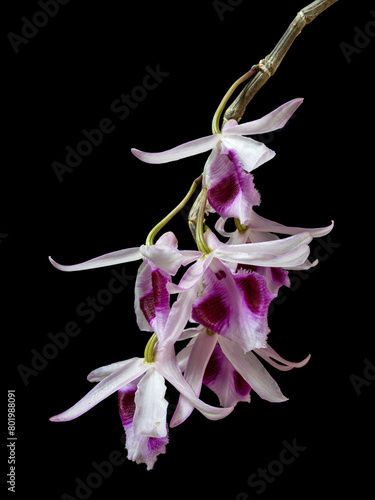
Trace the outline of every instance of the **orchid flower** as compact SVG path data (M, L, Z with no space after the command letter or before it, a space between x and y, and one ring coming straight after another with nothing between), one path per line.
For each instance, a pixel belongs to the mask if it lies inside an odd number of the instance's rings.
M120 415L128 438L127 446L130 459L147 464L148 469L152 468L158 454L164 452L165 446L168 440L168 434L166 418L167 412L167 402L164 397L166 388L165 379L169 382L196 408L208 419L215 420L226 417L233 409L232 407L224 408L219 408L208 405L198 398L180 371L174 350L174 345L189 318L191 307L196 292L193 288L189 293L180 295L172 307L163 331L153 335L146 347L144 358L136 357L99 368L91 372L88 377L89 382L100 382L71 408L51 418L53 422L69 421L82 415L104 399L117 391L119 392Z
M171 232L167 232L160 237L153 246L142 245L138 248L131 248L109 253L79 264L66 266L56 263L51 257L49 258L53 266L60 270L70 272L109 266L144 259L137 273L135 288L135 310L139 329L146 331L159 331L164 327L169 311L169 295L166 289L166 283L171 281L171 276L175 275L181 265L185 266L202 256L202 252L196 251L177 250L177 237Z
M189 344L178 354L179 365L184 374L185 378L197 396L200 395L202 383L209 387L218 396L220 403L223 407L233 407L240 401L250 402L250 390L256 392L261 398L271 402L282 402L288 400L281 392L278 385L265 369L253 352L278 369L284 371L304 366L310 360L310 355L298 363L289 362L280 356L269 346L246 353L235 343L222 336L215 334L201 325L181 333L181 338L185 339L188 335L193 337ZM170 423L171 428L178 425L187 419L195 407L181 394L177 407Z
M188 264L203 254L199 251L177 250L177 240L175 236L171 231L162 235L154 245L142 245L139 247L133 247L105 254L81 263L73 265L62 265L56 262L49 256L49 260L54 267L62 271L67 272L79 271L116 265L146 259L154 264L158 268L172 275L176 274L180 266Z
M275 241L279 239L274 233L292 235L307 233L313 238L321 237L326 235L332 230L334 225L333 220L329 226L317 228L306 228L285 226L276 222L271 221L260 216L254 211L252 211L251 218L247 226L241 226L232 232L228 232L224 229L227 218L220 217L216 223L215 228L219 234L229 238L227 243L233 245L249 243L255 243L271 241ZM255 271L266 278L267 282L267 286L271 293L276 294L281 285L290 286L288 274L285 270L306 270L317 265L318 259L311 262L307 259L299 265L277 267L250 266L240 265L236 268L249 269Z
M284 239L248 244L231 245L223 243L209 230L205 235L206 242L211 251L188 268L178 284L168 283L167 288L170 293L183 292L199 285L198 295L193 304L192 313L192 319L214 332L218 333L240 345L245 352L258 348L264 348L269 330L267 323L267 313L269 304L275 296L267 288L266 279L258 273L243 270L233 271L233 265L244 264L267 267L284 267L301 265L305 261L309 253L308 243L313 239L308 233L301 233Z
M239 124L234 120L227 121L221 132L197 139L160 153L147 153L133 148L132 152L138 158L147 163L156 164L170 162L212 150L204 168L203 179L203 188L208 187L208 200L213 209L223 217L234 217L240 219L241 223L245 224L249 221L252 207L260 203L259 192L255 189L251 172L275 156L275 152L256 140L243 136L267 133L282 128L301 104L304 99L297 98L284 104L260 119L245 123Z

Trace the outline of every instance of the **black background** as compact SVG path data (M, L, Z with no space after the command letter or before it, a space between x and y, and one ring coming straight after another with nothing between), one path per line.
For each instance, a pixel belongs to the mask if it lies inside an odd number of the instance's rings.
M125 265L129 285L89 321L76 308L108 286L112 268L62 274L48 263L48 254L65 265L80 262L104 253L142 244L151 228L180 201L205 164L206 155L158 166L144 164L131 155L130 147L157 152L211 133L211 117L229 85L271 50L304 2L241 2L219 16L212 2L111 2L72 1L60 7L59 12L15 53L7 36L10 32L21 34L23 16L30 19L41 9L36 2L5 2L7 13L3 29L3 158L1 171L0 248L3 355L7 382L2 394L5 407L6 389L16 390L16 494L16 498L78 498L76 477L85 483L95 470L93 463L107 462L114 449L125 453L115 394L75 421L60 424L48 422L49 417L70 407L90 389L86 376L95 367L142 354L148 335L137 330L133 308L133 285L138 263ZM374 82L374 5L341 0L304 28L278 70L250 104L242 121L254 120L296 96L306 100L284 130L262 138L278 155L253 174L262 198L260 214L287 225L315 227L336 223L325 248L319 241L312 246L322 259L315 272L295 276L293 289L286 291L270 317L270 344L287 359L300 360L310 352L313 358L305 368L284 373L269 369L290 401L280 404L267 403L254 394L251 405L242 404L224 421L209 422L196 410L184 425L171 430L166 455L160 456L153 470L126 460L86 493L91 499L124 498L224 498L230 500L261 498L352 495L361 499L372 485L374 392L373 371L364 372L366 358L375 363L373 345L373 245L372 238ZM65 173L60 183L50 163L65 160L65 146L77 147L83 129L92 130L104 118L111 119L116 128L71 172ZM168 74L122 121L110 105L142 83L148 67L157 68ZM81 332L24 381L19 366L30 367L35 352L41 353L51 341L47 334L58 334L73 320ZM295 442L305 450L260 492L247 479L280 458L285 442ZM194 248L185 220L179 214L169 227L178 236L180 248ZM350 60L343 54L342 41L355 46L356 29L364 29L372 19L371 38L359 39ZM352 374L363 378L366 384L355 390ZM176 394L168 392L172 409ZM8 489L3 475L2 490Z

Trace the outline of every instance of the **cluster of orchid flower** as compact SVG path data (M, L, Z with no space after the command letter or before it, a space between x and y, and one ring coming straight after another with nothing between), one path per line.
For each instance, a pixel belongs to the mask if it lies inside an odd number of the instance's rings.
M51 418L52 421L69 421L81 415L113 393L118 392L120 416L125 430L128 458L152 468L158 455L165 452L170 427L177 426L186 420L195 408L210 420L225 418L239 401L250 402L251 390L269 402L281 402L286 400L277 383L265 369L259 358L282 371L305 366L310 356L298 363L289 362L276 353L267 343L268 332L267 312L280 287L289 285L288 270L308 269L318 263L309 261L309 244L313 238L327 235L333 226L311 229L285 226L262 217L252 208L260 204L260 196L254 185L252 171L272 158L276 154L263 144L245 136L270 132L283 127L303 100L295 98L258 120L240 124L233 120L228 121L221 130L214 124L212 135L198 139L161 153L147 153L132 149L133 155L147 163L165 163L212 150L206 162L202 175L197 179L180 205L151 231L144 245L113 252L76 265L63 266L50 259L55 268L65 271L76 271L137 261L141 261L135 284L135 311L138 329L152 333L142 356L117 362L94 370L88 376L88 381L99 383L70 409ZM156 235L185 204L200 183L201 191L194 204L194 215L191 219L197 250L179 250L176 237L172 232L165 232L154 242ZM180 392L178 404L169 423L167 421L166 380ZM200 398L202 383L217 395L220 405L216 407L205 403ZM209 212L218 214L214 231L208 228L206 222ZM229 232L225 229L226 220L234 218L236 230ZM176 349L176 341L185 341L180 349ZM177 283L175 277L179 269L182 277Z

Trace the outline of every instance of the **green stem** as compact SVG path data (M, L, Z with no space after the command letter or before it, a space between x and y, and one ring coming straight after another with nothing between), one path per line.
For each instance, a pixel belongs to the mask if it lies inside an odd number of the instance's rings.
M146 242L146 246L150 246L154 244L154 239L157 233L182 209L191 197L195 191L198 185L202 180L202 175L195 179L189 191L182 201L163 219L151 230L147 237Z
M212 122L212 134L220 134L220 128L219 123L221 115L229 99L235 90L240 84L248 79L256 73L259 69L259 65L255 65L246 73L242 76L232 85L223 98L221 102L214 115Z
M155 333L154 332L148 341L146 345L144 352L144 362L147 363L153 363L154 361L154 348L157 341L157 337Z
M199 209L197 218L196 235L196 243L199 251L206 253L204 254L208 254L212 251L207 245L204 238L204 218L207 199L207 188L204 188L201 203Z

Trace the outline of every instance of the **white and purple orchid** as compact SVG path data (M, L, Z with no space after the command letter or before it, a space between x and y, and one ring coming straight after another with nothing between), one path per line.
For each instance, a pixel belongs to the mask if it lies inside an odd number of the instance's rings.
M247 123L239 124L234 120L227 121L220 134L215 134L197 139L160 153L147 153L133 148L132 152L138 158L147 163L160 164L178 160L212 150L203 170L203 187L208 187L208 199L212 208L224 217L238 218L243 225L249 222L252 207L260 204L260 196L254 185L252 176L250 172L273 158L276 153L262 143L245 136L262 134L274 131L284 127L287 122L303 101L303 99L293 99L261 118Z
M261 398L271 402L282 402L287 400L276 382L264 367L259 357L278 370L289 370L302 367L308 362L310 355L299 363L286 361L269 346L268 339L270 332L267 319L270 302L276 297L281 286L289 286L288 271L308 268L318 264L308 259L310 251L309 245L313 238L326 236L334 225L314 229L285 226L261 217L252 208L260 204L260 196L254 185L252 171L275 156L274 152L263 144L245 136L266 133L282 128L301 104L303 99L293 99L260 119L239 125L235 120L230 120L219 132L216 112L212 134L161 153L146 153L132 148L133 154L146 163L165 163L212 150L200 176L180 204L150 231L145 244L106 254L75 265L60 265L50 258L52 265L60 270L70 272L141 261L135 283L134 302L135 318L139 330L152 333L142 357L135 357L99 368L89 373L88 380L98 384L71 408L51 418L55 422L68 421L84 414L105 398L117 392L120 416L125 430L128 458L152 468L159 454L164 454L169 438L170 429L184 422L195 408L210 421L227 417L239 402L250 402L250 395L255 393ZM190 223L198 250L179 250L175 234L164 232L154 244L154 237L186 203L200 182L203 190L193 205ZM171 421L167 421L166 381L181 393ZM220 407L211 406L200 399L202 385L209 387L218 397ZM214 231L208 228L205 218L218 215ZM228 218L233 218L237 229L231 232L224 230ZM187 342L177 353L175 346Z
M261 398L270 402L282 402L287 400L276 382L269 374L254 354L255 353L277 369L285 371L304 366L310 360L310 355L300 362L296 363L290 362L281 357L268 345L260 349L255 349L251 352L245 352L234 342L207 329L202 324L197 327L186 330L180 337L184 339L192 337L188 345L178 353L177 359L186 379L198 397L203 384L210 388L218 397L222 407L233 407L239 402L250 402L250 390L256 392ZM170 423L171 427L181 424L193 411L194 407L188 399L181 395L176 409Z

